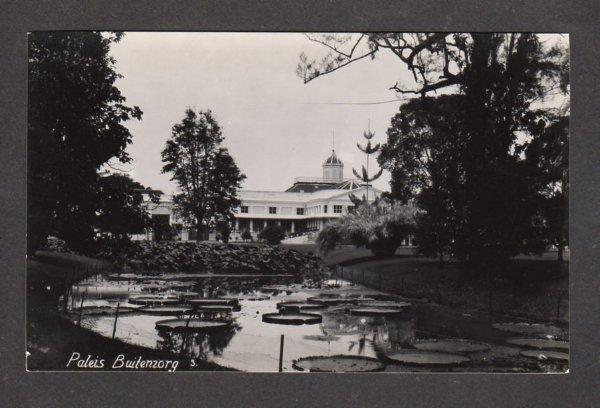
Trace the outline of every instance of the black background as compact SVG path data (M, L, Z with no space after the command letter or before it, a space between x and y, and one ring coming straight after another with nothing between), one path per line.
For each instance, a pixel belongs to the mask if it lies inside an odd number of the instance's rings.
M600 406L600 332L599 327L600 267L593 257L599 255L600 227L599 171L600 155L598 85L600 81L599 12L598 2L586 1L573 2L548 0L454 1L339 2L323 1L113 1L0 1L0 201L2 205L2 221L0 225L0 407L25 406L179 406L185 404L214 407L313 406L423 407L450 406L522 407L553 406L584 407ZM27 55L27 32L35 30L91 30L232 31L522 31L571 33L571 103L572 113L570 148L571 178L570 205L571 247L571 368L569 374L316 374L166 373L82 372L73 373L25 372L25 278Z

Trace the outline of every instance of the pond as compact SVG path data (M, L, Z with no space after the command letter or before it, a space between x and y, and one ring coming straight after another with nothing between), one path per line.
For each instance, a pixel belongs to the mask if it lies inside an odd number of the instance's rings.
M156 323L162 320L175 318L188 310L187 300L194 298L211 297L199 283L182 288L170 283L167 290L165 282L148 282L133 284L123 281L111 281L99 276L74 286L68 301L71 316L76 323L79 318L79 309L83 304L81 326L110 338L115 330L115 337L131 344L168 351L186 357L211 361L222 366L250 372L278 372L281 335L284 335L282 371L298 372L293 362L299 359L318 356L358 356L376 359L384 363L386 371L440 371L493 372L565 372L569 362L536 357L521 352L532 350L513 339L530 337L566 340L568 336L564 330L551 326L534 334L500 329L498 324L517 322L513 320L500 320L479 312L466 312L423 302L414 302L345 281L327 281L322 289L305 288L298 284L257 286L250 289L246 286L244 292L230 291L220 294L222 298L238 299L237 306L198 313L200 319L229 322L220 329L183 332L156 329ZM459 350L467 363L454 366L435 366L394 361L387 357L417 350L422 342L437 339L471 341L483 346L470 351ZM277 313L279 302L312 303L324 298L343 300L324 302L320 308L299 311L322 316L319 323L294 325L263 322L263 315ZM355 315L357 305L372 304L380 308L406 301L400 312L380 315ZM173 304L150 306L164 309L166 313L148 314L148 306L138 304L140 297L163 296L180 300ZM120 313L115 327L115 305L120 304ZM184 321L190 316L183 314Z

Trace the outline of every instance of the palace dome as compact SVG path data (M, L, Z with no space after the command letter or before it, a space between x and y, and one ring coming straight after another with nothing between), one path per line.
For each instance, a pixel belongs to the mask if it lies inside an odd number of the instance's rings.
M324 164L327 165L343 165L343 164L340 159L336 156L335 151L336 150L332 150L332 153L330 157L326 160Z

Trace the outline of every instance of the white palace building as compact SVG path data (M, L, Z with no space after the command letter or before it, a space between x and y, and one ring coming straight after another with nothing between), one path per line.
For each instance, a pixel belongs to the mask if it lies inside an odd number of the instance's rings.
M241 240L241 233L245 230L250 231L255 239L260 230L273 223L279 224L285 231L288 237L321 230L326 223L339 217L353 209L353 203L349 197L351 193L361 198L366 194L366 187L356 180L343 178L343 164L333 150L322 166L322 177L299 177L295 179L293 185L284 191L241 190L239 194L241 205L235 211L235 224L232 229L231 241ZM159 204L148 204L147 208L153 218L162 218L178 228L178 239L185 241L198 239L195 232L181 223L173 212L173 204L171 200L161 200ZM382 194L380 190L369 187L369 202ZM152 231L136 235L133 239L153 239ZM215 232L210 232L208 239L215 239Z

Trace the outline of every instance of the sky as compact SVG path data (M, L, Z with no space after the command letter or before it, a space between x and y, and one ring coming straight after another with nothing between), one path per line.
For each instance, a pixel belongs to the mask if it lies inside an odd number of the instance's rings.
M389 88L398 81L411 85L412 77L397 58L390 54L380 52L375 60L366 59L305 84L295 73L301 51L313 57L323 55L325 48L308 40L302 33L163 33L129 32L120 42L112 46L111 55L116 59L115 70L124 77L116 83L129 105L138 105L144 113L141 121L131 121L126 124L133 135L133 143L126 149L133 159L132 163L120 166L141 183L169 194L177 189L169 174L161 174L162 163L160 153L171 134L172 125L182 120L186 108L211 109L223 129L224 143L246 177L244 189L281 191L291 186L295 177L322 177L322 164L330 154L333 146L344 164L344 177L352 178L352 167L359 169L367 157L355 147L357 142L364 144L362 133L370 126L375 133L374 142L384 142L386 129L401 103ZM374 186L389 191L389 174L384 173ZM332 105L328 103L370 103L390 100L394 102L374 105Z
M224 143L246 177L244 189L282 191L291 186L295 177L322 177L322 164L334 148L344 164L344 177L352 178L352 168L360 169L367 157L355 147L357 142L364 144L362 134L369 126L375 133L374 142L385 142L387 128L402 102L391 88L396 82L407 88L415 88L412 75L395 55L386 50L377 53L374 61L367 58L305 84L295 72L302 51L311 57L322 57L327 51L324 46L311 42L303 33L208 33L128 32L122 40L111 48L116 71L123 76L116 83L129 105L138 105L144 113L141 121L126 122L133 136L133 142L127 149L134 162L123 166L130 176L143 184L170 194L176 191L176 183L170 180L170 175L161 173L162 164L160 153L171 134L172 126L183 119L185 109L212 110L223 131ZM557 41L568 41L568 35L540 35L546 45L550 46ZM382 190L389 190L389 175L385 170L382 176L373 185ZM371 160L371 175L376 171ZM371 104L385 101L392 103Z

